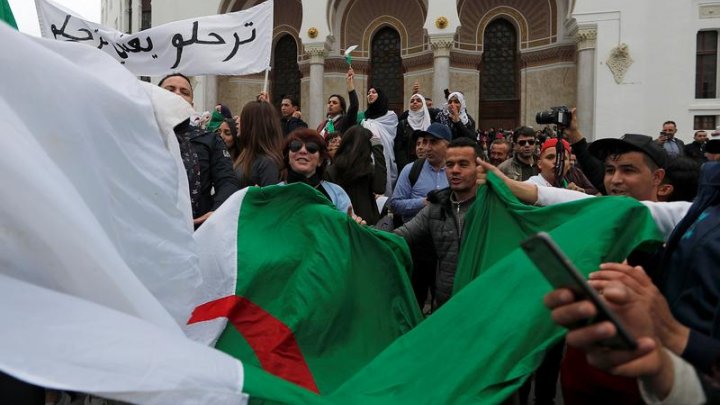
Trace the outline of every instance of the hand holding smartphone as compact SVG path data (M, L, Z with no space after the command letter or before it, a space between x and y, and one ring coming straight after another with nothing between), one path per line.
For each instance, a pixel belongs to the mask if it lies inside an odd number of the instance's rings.
M593 303L597 310L597 315L593 318L588 319L586 324L590 324L609 320L615 326L617 333L613 338L603 341L602 345L614 349L633 350L637 348L637 342L620 321L615 314L599 296L575 267L568 257L564 254L547 233L541 232L524 241L521 245L525 252L554 288L567 288L571 290L578 301L587 299ZM583 326L584 325L576 325L570 329Z

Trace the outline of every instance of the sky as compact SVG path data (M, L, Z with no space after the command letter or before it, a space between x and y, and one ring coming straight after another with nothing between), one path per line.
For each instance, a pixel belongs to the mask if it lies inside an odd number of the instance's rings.
M40 37L40 33L35 4L34 0L9 0L9 3L20 31L32 35ZM75 14L95 23L100 23L101 13L101 0L52 0L56 3L68 9L75 12Z

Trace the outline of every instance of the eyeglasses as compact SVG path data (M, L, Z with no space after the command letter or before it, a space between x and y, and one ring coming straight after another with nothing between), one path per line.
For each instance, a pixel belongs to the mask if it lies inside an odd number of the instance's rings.
M530 145L531 146L535 145L536 141L534 140L520 140L516 143L520 146Z
M317 143L313 142L309 142L305 143L299 140L292 140L289 145L289 150L295 153L301 150L304 145L306 150L310 154L318 153L321 147Z

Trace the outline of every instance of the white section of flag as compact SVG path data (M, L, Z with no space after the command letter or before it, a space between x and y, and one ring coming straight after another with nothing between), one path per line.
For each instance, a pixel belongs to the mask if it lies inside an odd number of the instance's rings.
M270 64L273 24L273 0L267 1L249 9L231 13L201 17L168 23L133 34L127 34L83 19L49 0L35 0L42 37L85 44L104 50L136 75L158 76L178 72L188 75L244 75L264 71Z
M181 331L196 303L191 301L195 289L201 284L197 246L193 238L187 180L172 127L189 116L192 107L176 95L140 81L104 53L90 47L29 37L0 24L0 120L3 124L3 146L0 150L0 311L0 370L20 378L47 387L79 391L131 402L152 403L241 403L242 365L234 359L188 339Z
M4 328L0 336L0 370L40 386L82 392L132 403L153 404L245 404L248 397L242 393L243 381L243 368L240 362L221 352L167 331L143 320L79 299L34 286L0 274L0 296L4 305L0 305L0 320Z
M237 261L237 244L238 222L240 212L244 198L249 188L245 188L231 195L193 235L198 245L200 265L203 270L203 282L200 288L196 289L193 301L199 305L235 294L238 274ZM185 333L194 340L214 346L227 324L226 317L185 326Z

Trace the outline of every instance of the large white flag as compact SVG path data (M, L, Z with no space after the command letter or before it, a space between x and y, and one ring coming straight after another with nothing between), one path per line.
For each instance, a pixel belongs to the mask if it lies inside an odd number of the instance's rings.
M87 392L131 402L152 403L240 403L243 373L240 362L186 338L179 325L185 324L195 304L189 301L201 281L196 244L193 238L187 180L172 127L188 116L191 107L177 95L140 81L105 53L89 47L29 37L0 24L0 117L3 145L0 149L0 285L0 371L43 386Z
M103 50L112 56L136 75L158 76L178 72L188 75L242 75L260 72L269 67L272 42L273 18L273 0L268 1L247 10L219 15L201 17L168 23L130 35L85 20L49 0L36 0L41 32L43 37L86 44Z

